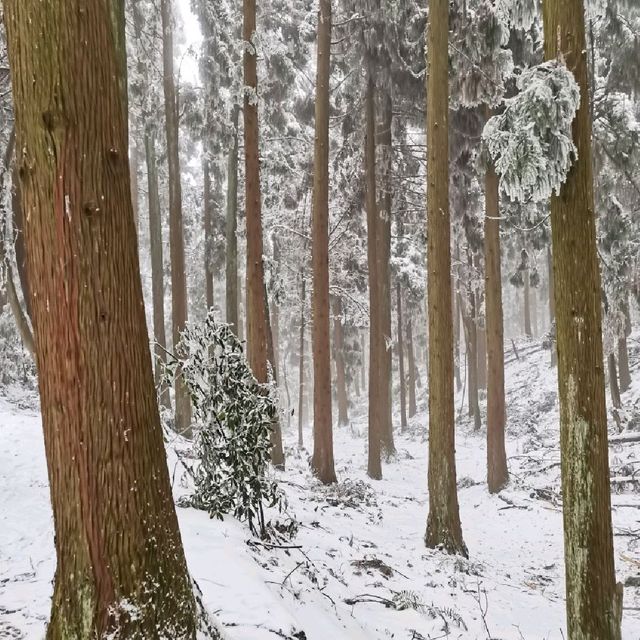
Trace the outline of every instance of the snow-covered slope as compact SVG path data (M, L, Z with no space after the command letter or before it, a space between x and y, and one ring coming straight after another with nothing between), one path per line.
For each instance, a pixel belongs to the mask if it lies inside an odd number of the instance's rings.
M419 403L422 409L405 434L396 434L397 457L384 465L384 480L375 483L366 477L366 413L353 413L351 427L338 430L334 438L339 486L326 489L317 485L308 470L308 452L296 450L294 433L288 434L288 470L279 474L288 498L288 512L299 521L299 534L276 549L251 540L246 526L229 518L220 523L193 509L178 509L189 565L209 607L225 626L230 639L255 640L282 638L320 640L424 639L428 638L562 640L564 631L564 592L557 414L554 374L548 366L549 355L534 342L518 345L519 360L509 352L507 371L509 426L508 451L512 482L499 496L489 496L484 485L486 452L483 433L474 433L463 409L459 419L457 451L461 519L470 559L452 557L423 547L428 502L425 398ZM48 612L55 563L46 469L39 416L0 403L0 638L43 638ZM640 569L640 494L626 481L615 486L613 513L618 576L625 586L624 640L640 639L640 589L636 586ZM628 478L640 470L640 445L627 443L611 447L612 475ZM627 415L640 411L639 341L633 345L634 385L624 398ZM183 492L180 468L170 454L170 464L176 493Z

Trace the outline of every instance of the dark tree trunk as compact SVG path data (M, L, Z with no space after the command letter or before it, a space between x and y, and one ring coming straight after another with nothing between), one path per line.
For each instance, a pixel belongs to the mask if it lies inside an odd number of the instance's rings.
M631 383L631 379L628 350L627 337L631 332L631 321L628 302L625 302L624 306L625 322L625 326L617 342L620 388L621 393L626 392L630 387Z
M523 299L523 309L524 331L526 337L530 339L533 335L531 321L530 286L530 270L528 268L524 270L523 278L524 276Z
M449 98L448 93L448 43L449 3L445 0L431 0L427 40L428 62L427 87L427 140L428 158L427 173L428 301L429 335L429 465L428 469L429 509L425 539L426 545L431 548L440 547L450 553L466 554L460 523L456 479L455 448L453 333L449 208L448 125Z
M204 144L205 148L202 161L203 169L203 205L204 239L204 258L205 294L205 303L207 311L212 309L214 305L214 284L213 261L213 239L214 199L213 195L211 161L208 151L206 149L207 145L206 140Z
M551 198L551 214L557 330L563 506L564 521L567 622L569 640L621 640L622 587L616 587L611 514L611 505L601 319L601 288L596 238L591 145L592 126L589 110L581 107L573 123L573 139L577 149L577 159L558 195ZM543 10L546 60L562 58L580 86L581 105L589 104L583 1L579 0L543 0Z
M170 631L174 639L196 639L196 606L186 566L172 497L153 380L140 277L130 187L127 126L119 43L121 3L92 0L45 3L35 0L7 0L4 5L12 71L20 163L20 176L43 424L58 559L48 640L96 637L153 638Z
M412 320L410 316L407 326L407 340L408 362L408 418L411 419L417 414L416 399L416 369L414 343L413 337Z
M178 353L182 333L188 320L187 289L184 248L181 181L179 150L179 132L178 109L174 73L173 20L171 0L161 0L161 9L163 40L163 58L164 94L169 182L170 255L171 267L172 313L172 346L174 353ZM187 436L191 436L191 407L189 395L180 375L175 376L175 426L177 431Z
M162 224L160 208L158 175L156 159L155 136L152 127L147 127L145 134L145 151L147 168L150 252L151 257L152 281L153 324L155 347L155 382L162 405L169 409L171 405L170 400L169 388L163 381L163 366L166 362L166 341L164 307L164 272L163 257Z
M368 419L368 476L374 479L382 479L381 454L381 442L385 416L385 408L382 399L383 391L380 387L380 372L384 366L385 354L381 353L383 348L386 352L386 344L381 347L382 325L379 279L379 244L378 239L379 225L378 220L379 216L376 198L376 147L375 124L375 91L371 68L368 72L365 105L366 136L365 141L365 179L369 281L370 319L369 342L369 396Z
M551 244L547 244L547 249L548 286L549 296L549 312L550 330L551 334L554 338L554 341L551 345L551 366L554 367L557 365L557 350L555 342L555 315L556 317L555 308L554 277L552 253L552 249Z
M304 406L305 374L305 311L306 285L305 272L303 268L301 276L300 318L299 343L299 372L298 415L298 444L299 448L303 448L304 444L303 435Z
M396 287L397 324L397 331L398 335L397 344L400 391L401 425L401 429L405 430L407 426L406 391L406 383L404 359L403 321L402 296L400 282L397 282Z
M382 366L376 371L379 376L381 423L381 442L382 450L387 457L396 453L393 434L392 413L392 352L391 291L390 263L391 257L392 177L392 99L387 91L381 94L381 118L376 137L380 167L378 174L380 183L380 193L378 211L378 225L376 239L378 244L377 255L378 264L377 269L379 293L380 332L377 340Z
M260 177L258 103L254 98L257 94L257 52L255 48L256 18L256 0L243 0L244 78L245 89L244 96L245 197L247 246L246 287L247 346L250 366L257 380L263 383L267 382L269 377L269 362L274 368L275 364L272 356L273 346L269 323L269 315L264 275L263 242ZM284 455L279 421L275 420L273 426L271 459L275 467L284 467Z
M499 183L493 165L489 164L486 169L485 182L485 223L484 227L485 245L485 286L486 332L488 374L487 379L487 480L489 493L498 493L507 483L509 478L506 458L505 441L506 412L505 405L504 342L500 234Z
M226 320L236 334L241 335L238 319L238 251L237 228L237 202L238 180L238 140L239 106L235 105L232 112L232 134L231 147L229 152L227 182L226 238Z
M318 18L316 94L315 109L315 139L312 238L313 292L313 319L312 330L314 385L314 449L312 461L312 469L323 484L336 483L333 452L330 328L329 261L329 108L330 54L332 25L331 0L320 0Z
M334 358L336 366L336 391L338 407L338 426L344 426L349 424L348 407L348 401L345 364L344 355L344 336L343 319L342 302L339 297L334 297L334 339L333 344Z

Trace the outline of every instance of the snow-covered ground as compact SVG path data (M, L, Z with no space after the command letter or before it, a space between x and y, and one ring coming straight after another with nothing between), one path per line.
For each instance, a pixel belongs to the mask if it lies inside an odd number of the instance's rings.
M189 565L208 606L225 626L230 639L255 640L283 638L316 640L429 639L560 640L565 637L561 502L559 494L559 458L555 378L548 365L549 355L533 342L519 345L519 361L509 352L507 374L509 423L508 452L512 483L498 496L489 496L485 486L485 446L483 433L474 433L464 410L458 423L457 448L460 510L469 561L424 548L423 539L428 506L425 398L406 435L396 434L397 457L384 465L384 480L375 483L366 477L366 414L353 412L351 426L335 433L336 470L341 484L328 490L317 485L308 470L308 452L296 450L294 433L287 434L288 469L279 475L288 498L288 512L299 521L299 531L290 543L274 548L252 541L246 526L230 518L220 522L192 509L178 509ZM39 415L0 401L0 638L42 638L48 614L55 559L44 453ZM640 487L624 482L612 497L618 579L625 585L623 640L640 640ZM640 444L611 446L612 476L640 476ZM640 342L637 337L631 342L634 385L624 398L627 415L640 414ZM176 493L183 492L180 467L169 457Z

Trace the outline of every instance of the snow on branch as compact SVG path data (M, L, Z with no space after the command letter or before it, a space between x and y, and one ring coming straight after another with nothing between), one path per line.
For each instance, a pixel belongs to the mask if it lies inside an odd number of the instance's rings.
M501 188L510 199L522 202L547 200L554 191L558 193L573 163L577 158L577 150L572 139L571 126L580 105L580 91L573 75L560 61L549 61L524 71L518 80L519 93L515 96L505 100L505 108L502 113L493 117L486 123L483 133L483 141L495 165Z

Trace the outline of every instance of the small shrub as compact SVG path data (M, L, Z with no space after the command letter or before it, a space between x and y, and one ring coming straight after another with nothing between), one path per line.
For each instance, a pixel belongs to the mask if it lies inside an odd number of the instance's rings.
M191 324L186 327L177 355L166 365L170 377L182 376L191 398L195 433L194 447L196 461L189 469L195 483L194 492L188 501L192 506L207 511L212 518L231 513L238 519L247 521L253 533L268 537L268 530L264 514L264 507L283 507L284 497L270 471L271 431L278 412L275 390L271 384L259 384L253 376L244 354L242 344L226 324L217 323L211 312L202 324Z

